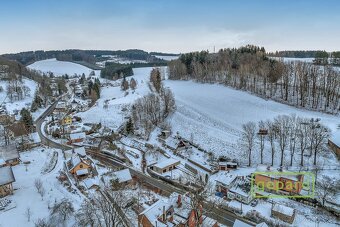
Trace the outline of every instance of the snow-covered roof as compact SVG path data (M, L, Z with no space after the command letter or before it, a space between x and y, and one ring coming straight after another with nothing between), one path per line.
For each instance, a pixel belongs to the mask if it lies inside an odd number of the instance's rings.
M76 171L76 175L81 176L79 175L84 175L89 173L88 169L81 169Z
M99 184L99 180L96 176L96 178L87 178L83 180L83 182L86 188L89 189L93 186L98 186Z
M73 154L71 158L67 161L67 166L69 171L76 167L76 166L82 162L88 165L90 165L86 160L81 157L80 156L80 155L76 153L74 154Z
M15 145L16 144L11 144L9 145L8 145L0 147L0 157L5 161L16 159L20 157L19 154L19 153Z
M171 165L177 165L181 162L180 161L175 159L169 158L170 159L166 159L160 162L155 164L154 166L161 169L165 168Z
M229 186L234 182L237 176L236 175L224 172L224 174L222 174L215 180L218 182L224 185Z
M85 139L86 138L86 134L83 132L79 133L76 133L70 134L70 139L72 140L81 139Z
M301 179L301 175L295 174L286 173L288 172L285 170L281 170L281 171L271 166L262 165L258 165L256 171L258 172L262 172L259 174L267 176L270 175L270 177L278 179L281 178L289 179L294 181L298 181ZM271 172L274 172L272 175ZM281 172L282 172L282 174L278 173Z
M33 132L35 133L30 133L29 136L30 140L34 143L41 143L41 139L38 133L39 132Z
M237 219L236 219L233 225L233 227L252 227L252 225L250 225L241 221Z
M224 166L230 165L234 165L235 166L236 165L237 167L237 163L233 162L219 162L219 165Z
M74 152L78 154L83 157L87 156L86 155L86 152L84 147L80 147L78 148L74 148Z
M340 147L340 130L336 130L338 131L335 131L330 139L336 146Z
M294 209L280 204L275 204L272 209L272 211L280 212L278 213L284 214L288 216L293 216L294 212Z
M6 167L1 167L0 170L0 186L3 185L5 185L11 183L15 181L15 178L11 167L9 166L4 166Z
M0 166L7 164L6 163L4 159L2 158L0 158Z
M130 175L130 170L128 169L124 169L119 171L114 172L114 174L119 183L127 182L128 181L132 180L131 173Z
M254 227L268 227L268 225L264 222L258 224Z
M162 223L163 222L158 221L158 217L163 213L163 208L164 206L166 211L170 206L170 205L166 199L161 199L146 209L141 213L141 215L145 215L149 221L153 224L155 224L157 221L157 226L160 227L167 227L167 225Z

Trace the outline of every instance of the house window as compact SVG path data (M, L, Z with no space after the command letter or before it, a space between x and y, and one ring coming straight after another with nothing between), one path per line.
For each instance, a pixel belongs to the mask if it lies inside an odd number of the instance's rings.
M80 168L83 168L83 166L84 165L80 164Z
M162 169L164 170L161 172L165 173L166 171L166 169Z

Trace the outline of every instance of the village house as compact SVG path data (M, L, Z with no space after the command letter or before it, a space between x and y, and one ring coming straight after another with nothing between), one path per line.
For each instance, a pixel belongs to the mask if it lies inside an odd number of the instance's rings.
M56 117L61 118L68 110L67 105L65 101L59 101L55 107L54 111L53 112Z
M90 189L96 190L100 188L99 185L99 181L98 177L94 177L96 178L87 178L82 181L84 185L87 188L85 189L92 190Z
M15 182L15 179L11 166L0 167L0 198L13 194L13 188L12 183Z
M256 191L257 194L259 194L263 191L273 192L285 194L299 194L303 187L303 179L304 179L303 175L295 175L285 174L284 170L277 171L275 168L268 166L263 165L259 165L256 172L255 177L255 184L259 190ZM273 186L271 188L267 187L269 185ZM282 172L282 174L278 173Z
M74 90L74 94L79 97L82 95L83 91L82 87L80 86L82 85L77 84L76 86L75 84Z
M229 190L234 184L236 180L237 176L236 176L232 174L226 174L219 176L216 180L216 195L220 197L228 196L227 195Z
M207 220L203 216L203 210L202 206L199 211L195 212L190 205L190 199L188 196L175 193L172 193L168 199L161 199L143 211L138 215L138 227L167 227L171 226L176 227L194 227L199 226L206 225L205 220ZM209 218L209 226L215 227L219 226L217 222L213 222ZM199 217L196 216L198 212Z
M82 157L78 154L76 153L72 155L72 157L68 160L66 162L66 166L69 173L73 175L76 179L82 179L91 176L92 168L91 162L88 158L84 157Z
M112 187L115 189L118 189L123 188L127 186L131 186L135 183L134 182L129 169L125 169L114 172L111 176L110 175Z
M235 162L224 162L220 161L218 165L219 165L219 170L223 171L234 170L232 169L237 169L238 164Z
M79 132L81 133L73 133L69 135L69 139L68 143L69 145L71 144L82 143L86 138L86 134L83 132Z
M85 158L86 156L86 151L84 147L78 147L73 149L73 153L75 153L79 155L80 157Z
M64 126L67 125L71 125L73 121L73 120L72 116L68 115L67 115L60 120L60 124Z
M19 164L19 157L20 159L19 153L15 144L11 144L4 146L0 147L0 159L4 160L2 162L2 163L5 162L7 166L8 165L13 166Z
M340 159L340 130L337 130L333 135L332 137L328 139L328 144L332 151L337 155L338 159Z
M175 159L170 158L165 160L150 166L150 169L160 174L162 174L170 171L177 168L175 167L178 166L180 163L180 161Z
M271 211L271 216L275 218L277 218L285 222L287 222L291 224L294 222L295 216L295 209L279 204L278 205L277 203L273 205Z
M190 144L184 140L177 137L170 137L165 140L164 139L163 145L171 150L176 152L179 151L190 148ZM162 139L161 140L162 142Z
M235 181L233 185L229 189L228 193L227 194L228 199L234 200L234 199L246 204L248 204L254 199L252 195L251 194L251 185L250 180L243 176L238 176Z

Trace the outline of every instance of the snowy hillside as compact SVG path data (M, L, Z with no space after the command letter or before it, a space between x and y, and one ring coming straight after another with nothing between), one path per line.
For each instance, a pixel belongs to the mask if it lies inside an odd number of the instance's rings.
M52 72L55 76L61 76L65 74L69 74L67 75L72 76L75 74L80 75L84 73L87 77L89 75L91 71L95 71L95 73L98 77L100 74L100 70L93 70L82 65L70 62L63 61L59 61L55 59L48 59L46 60L38 61L28 66L28 68L43 72L44 73Z
M132 77L137 81L137 86L136 91L128 90L129 94L125 96L125 92L121 90L120 83L117 83L117 86L113 87L103 87L101 90L101 97L91 109L85 112L77 114L82 118L84 122L94 123L98 123L100 122L104 125L113 129L116 129L125 121L124 116L128 116L128 111L124 111L124 107L128 107L132 103L138 98L142 97L150 91L147 83L148 83L150 75L151 67L147 68L139 68L133 69L135 75L127 78L128 82ZM104 110L104 101L109 99L108 104L108 108Z
M0 105L1 103L6 106L6 110L10 113L8 114L13 114L16 110L19 111L23 108L26 107L30 108L32 101L33 100L35 91L37 87L37 83L32 80L27 79L23 79L23 86L25 86L29 88L29 94L21 100L13 100L13 102L10 101L9 97L7 97L7 93L6 90L8 83L7 81L0 81L0 85L3 89L3 90L0 94Z
M177 110L172 117L168 119L171 123L174 132L179 131L184 137L189 138L193 132L194 141L202 145L205 149L213 151L218 154L227 154L237 156L239 155L234 152L239 151L239 141L242 124L251 121L258 122L256 121L271 119L281 114L296 114L299 116L311 118L320 118L322 123L328 126L334 131L340 122L339 117L321 113L299 109L272 101L268 101L245 92L236 90L220 85L202 84L189 81L174 81L166 80L165 85L171 88L175 95Z

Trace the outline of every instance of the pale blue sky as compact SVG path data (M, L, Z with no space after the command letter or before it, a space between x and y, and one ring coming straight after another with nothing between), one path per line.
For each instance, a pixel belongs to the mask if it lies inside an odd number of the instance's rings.
M0 35L0 53L6 53L31 50L76 49L130 49L134 48L143 49L147 51L182 52L207 49L211 51L215 45L217 49L225 47L235 47L247 44L253 44L260 45L271 51L277 50L310 49L340 50L340 1L334 0L287 0L283 1L267 0L213 0L207 1L191 0L70 0L12 0L1 3L0 24L2 28Z

